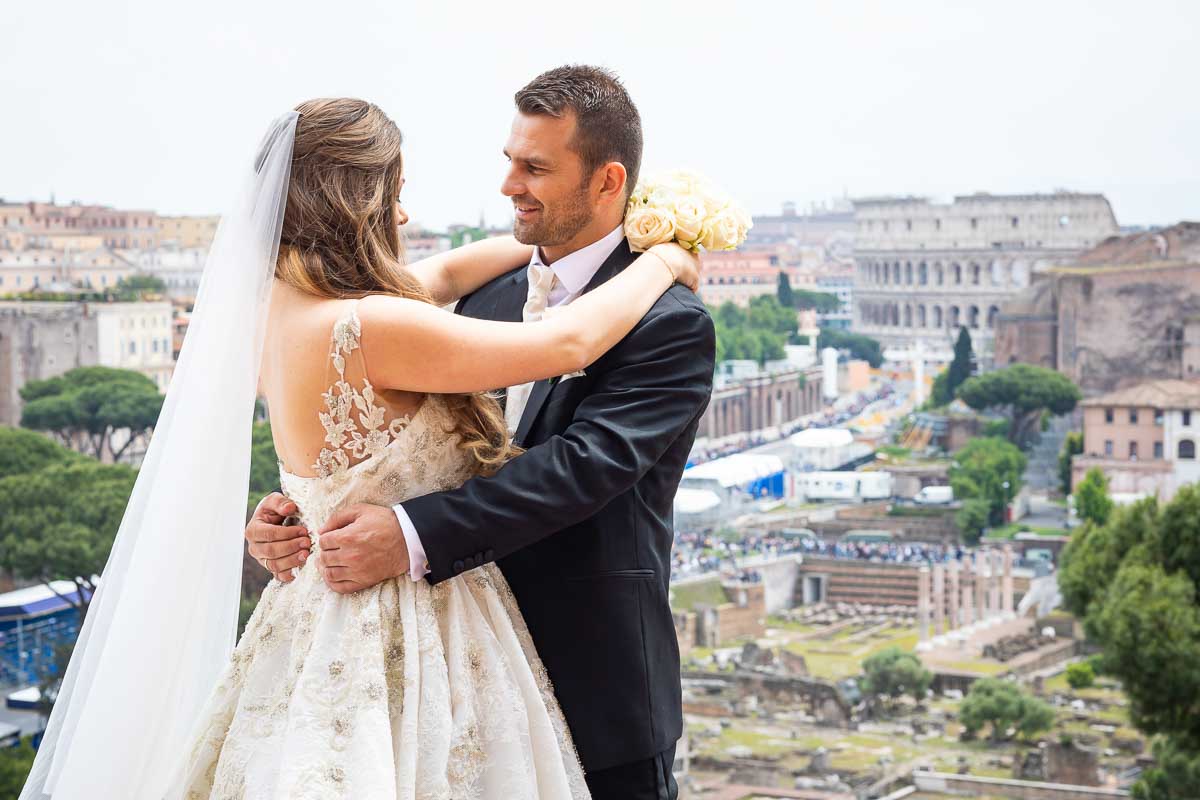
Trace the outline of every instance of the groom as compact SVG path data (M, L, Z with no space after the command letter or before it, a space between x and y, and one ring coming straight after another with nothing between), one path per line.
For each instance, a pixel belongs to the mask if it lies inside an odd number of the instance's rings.
M359 504L336 514L321 536L335 535L351 580L329 584L338 591L351 591L405 574L435 583L496 560L512 588L569 724L594 799L659 800L678 796L671 769L682 726L679 653L668 599L673 498L711 391L715 353L713 324L698 297L678 284L666 293L623 341L580 375L508 389L505 414L519 444L528 450L490 477L476 477L457 489L413 499L391 509ZM593 66L566 66L545 72L516 94L517 113L505 151L511 165L501 191L514 201L516 239L538 246L530 264L520 266L459 302L457 313L509 322L538 317L549 307L568 314L570 301L615 275L635 258L621 231L624 209L641 165L642 135L639 112L615 75ZM275 494L265 500L247 529L251 553L279 575L300 563L300 551L280 557L296 533L276 525L291 508Z

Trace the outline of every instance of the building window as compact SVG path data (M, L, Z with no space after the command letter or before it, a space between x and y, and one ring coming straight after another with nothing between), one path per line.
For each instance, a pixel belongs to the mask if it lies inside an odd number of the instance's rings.
M1138 456L1138 449L1136 441L1129 441L1129 456L1130 460L1137 460Z
M1193 440L1186 439L1180 441L1177 448L1177 458L1183 460L1195 460L1195 444Z
M129 351L131 355L136 354L136 342L131 341L129 347Z
M1129 411L1129 424L1138 424L1138 409L1132 407Z
M1190 426L1191 422L1191 410L1184 410L1182 413L1182 426Z
M1106 440L1104 446L1104 450L1105 456L1109 457L1113 456L1114 450L1113 440Z
M1105 409L1105 422L1111 425L1114 421L1114 410L1110 408Z
M1164 418L1162 410L1156 408L1154 419L1154 424L1157 426L1162 426Z
M1154 459L1161 460L1163 457L1163 443L1160 441L1156 441L1153 446L1153 455Z

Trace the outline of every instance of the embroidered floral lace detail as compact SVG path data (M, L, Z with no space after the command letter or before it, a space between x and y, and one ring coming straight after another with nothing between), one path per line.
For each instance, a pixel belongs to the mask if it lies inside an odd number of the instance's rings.
M330 359L339 378L322 396L326 410L318 414L326 433L325 441L330 447L322 449L313 467L321 478L338 475L356 463L378 455L390 444L411 421L410 416L400 417L386 423L386 409L377 403L374 388L364 374L361 391L346 380L347 358L360 348L362 325L353 306L351 312L336 322L332 331Z

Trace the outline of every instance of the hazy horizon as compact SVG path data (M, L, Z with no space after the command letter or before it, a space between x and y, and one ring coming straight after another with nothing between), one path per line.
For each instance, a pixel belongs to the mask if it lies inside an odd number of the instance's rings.
M1192 39L1200 24L1200 6L1182 2L965 4L854 2L777 8L774 4L661 3L650 9L619 1L585 12L538 0L516 12L481 3L416 6L354 1L333 12L311 0L244 8L228 0L182 9L138 0L107 4L25 5L16 11L0 66L11 123L0 132L0 196L10 201L57 199L189 214L221 213L228 199L232 176L271 118L309 96L356 95L375 101L398 122L406 138L406 207L415 221L436 229L453 222L505 224L511 217L508 201L498 193L514 91L543 69L569 61L611 66L623 77L642 113L647 143L644 172L684 166L706 172L756 214L776 214L789 199L801 210L834 198L917 194L939 200L970 193L1046 193L1058 188L1106 194L1121 225L1167 224L1200 217L1200 110L1191 102L1200 60Z

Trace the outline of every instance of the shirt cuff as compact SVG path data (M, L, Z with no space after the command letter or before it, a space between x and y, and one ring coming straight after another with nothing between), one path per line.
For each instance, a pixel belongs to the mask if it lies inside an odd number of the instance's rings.
M408 552L410 568L410 577L413 582L421 581L429 572L427 556L414 525L409 516L400 504L396 504L393 508L403 532Z

